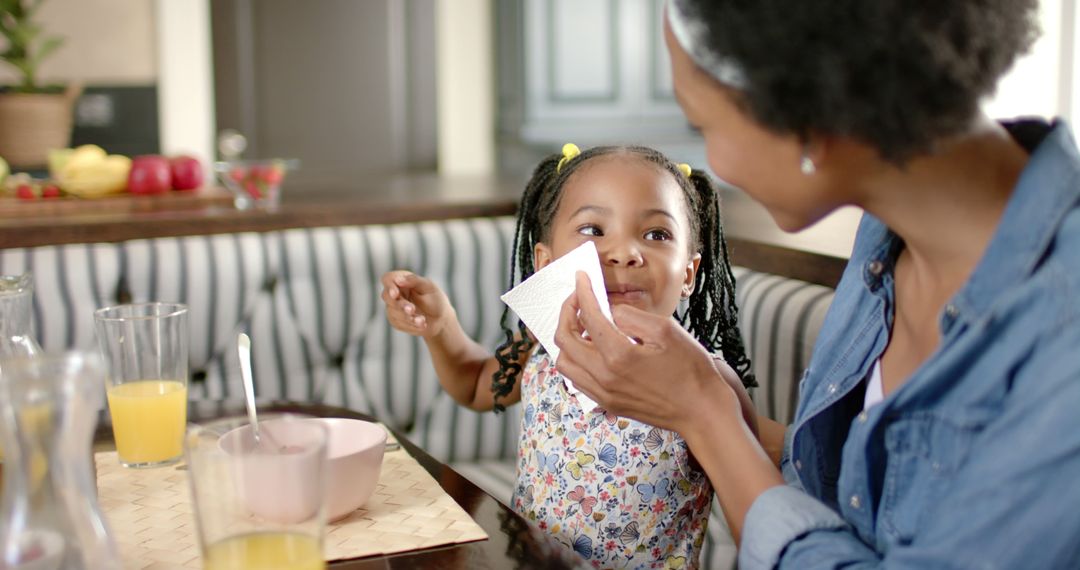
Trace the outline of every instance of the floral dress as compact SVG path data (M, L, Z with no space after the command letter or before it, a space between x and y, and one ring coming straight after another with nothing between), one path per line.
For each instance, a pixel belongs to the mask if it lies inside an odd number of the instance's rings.
M515 510L585 558L596 568L697 568L700 549L704 539L712 494L711 486L700 468L691 465L687 445L676 433L608 414L599 407L586 416L576 398L567 392L564 377L557 372L549 356L539 349L530 359L523 374L521 391L524 410L518 456L517 479L512 504Z

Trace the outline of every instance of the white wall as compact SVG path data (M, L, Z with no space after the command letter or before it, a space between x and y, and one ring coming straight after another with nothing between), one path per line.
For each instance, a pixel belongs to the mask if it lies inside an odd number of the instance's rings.
M158 93L161 152L165 154L191 154L200 159L206 167L214 157L215 120L209 0L156 0L157 30L157 50L159 66Z
M35 17L47 36L60 36L65 38L65 44L45 60L39 71L40 79L46 82L64 82L78 79L88 83L118 85L143 85L155 83L157 77L156 38L156 24L154 18L154 4L146 0L45 0ZM17 76L8 65L0 65L0 84L13 83Z
M991 118L1008 118L1033 115L1047 118L1063 116L1071 120L1080 109L1073 102L1079 94L1075 87L1075 67L1080 61L1076 56L1075 43L1078 22L1075 17L1075 0L1040 0L1039 21L1042 32L1029 54L1017 61L1013 68L1000 82L996 94L984 103L983 108Z
M493 19L493 4L491 0L441 0L436 3L436 42L438 136L438 168L441 175L469 175L494 173L495 167L495 103Z

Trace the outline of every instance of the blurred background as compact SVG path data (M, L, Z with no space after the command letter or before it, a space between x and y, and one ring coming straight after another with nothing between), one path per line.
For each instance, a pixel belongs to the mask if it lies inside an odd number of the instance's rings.
M217 157L215 140L223 129L236 129L248 138L247 158L297 157L304 166L290 178L290 193L347 188L361 180L407 172L524 177L539 158L570 140L583 146L606 142L637 142L659 147L675 157L704 167L702 142L687 126L672 96L666 51L660 34L663 0L188 0L44 0L36 17L44 29L65 39L63 46L41 66L41 80L61 83L80 81L86 88L76 104L72 146L92 142L115 154L191 153L207 161ZM1033 51L1017 65L985 107L995 116L1035 115L1072 117L1080 108L1080 73L1076 73L1078 16L1074 0L1042 0L1040 11L1043 34ZM13 82L13 70L0 67L0 85Z

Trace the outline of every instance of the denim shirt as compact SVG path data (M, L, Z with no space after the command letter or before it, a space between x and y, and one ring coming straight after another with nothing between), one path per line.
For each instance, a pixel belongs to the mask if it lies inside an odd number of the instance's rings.
M897 567L916 568L1080 568L1080 196L1080 157L1067 125L1057 121L1036 144L984 255L963 287L948 301L939 317L940 344L930 358L878 405L862 410L865 380L887 344L894 312L893 265L903 243L878 219L866 214L859 227L854 249L800 385L800 401L795 421L788 429L782 468L787 485L771 488L754 501L745 520L739 559L741 568Z

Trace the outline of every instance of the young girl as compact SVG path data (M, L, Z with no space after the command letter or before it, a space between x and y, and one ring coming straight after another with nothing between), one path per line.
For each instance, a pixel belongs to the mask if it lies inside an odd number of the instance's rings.
M513 508L599 567L697 567L712 496L710 484L678 434L596 410L586 415L550 358L520 322L516 334L502 321L508 339L493 355L465 335L445 294L433 282L403 270L383 275L383 297L392 326L425 339L443 388L458 402L474 410L490 410L521 401L525 404ZM588 240L596 242L610 304L628 304L658 315L673 315L709 351L719 351L717 367L741 396L744 416L753 427L754 413L739 376L748 387L754 382L736 324L734 285L720 225L715 187L704 173L676 164L654 150L641 147L599 147L580 152L571 144L561 153L547 158L537 167L522 196L513 248L516 273L523 279ZM680 315L677 310L684 299L689 307ZM517 284L512 268L509 286Z

